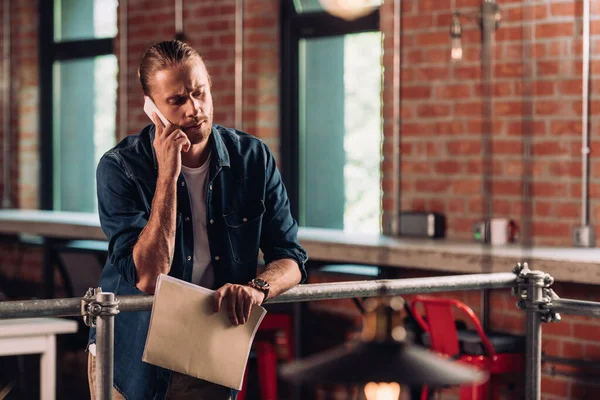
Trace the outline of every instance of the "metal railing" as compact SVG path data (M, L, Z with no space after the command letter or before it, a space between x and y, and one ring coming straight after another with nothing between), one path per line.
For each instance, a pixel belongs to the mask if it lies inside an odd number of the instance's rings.
M520 297L516 305L526 311L526 399L531 400L540 400L541 364L541 323L560 321L559 312L568 314L600 317L600 303L559 298L550 288L554 279L549 275L542 272L529 270L526 264L520 264L510 273L499 273L464 275L424 278L379 280L299 285L273 299L269 300L269 304L363 297L388 296L449 291L512 288L514 294ZM47 317L82 316L87 325L96 325L96 398L100 400L112 399L114 355L114 316L120 312L151 311L153 302L153 296L124 296L116 298L114 293L102 292L100 288L89 290L83 298L74 298L0 302L0 319L36 317Z

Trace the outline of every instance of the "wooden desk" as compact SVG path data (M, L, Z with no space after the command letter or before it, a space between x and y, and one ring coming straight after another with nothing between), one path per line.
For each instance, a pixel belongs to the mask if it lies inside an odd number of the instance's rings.
M0 320L0 356L6 356L32 354L40 354L40 400L54 400L56 396L56 334L75 333L78 329L77 321L55 318L33 318L27 319Z
M482 273L510 271L518 261L530 261L530 268L542 270L550 274L558 281L600 284L600 249L538 247L530 249L522 249L517 245L491 247L474 243L443 240L417 240L375 235L358 234L329 229L299 228L299 239L312 261L363 264L390 267L403 267L453 273ZM57 239L85 239L106 240L96 214L29 210L0 210L0 233L13 234L24 233Z

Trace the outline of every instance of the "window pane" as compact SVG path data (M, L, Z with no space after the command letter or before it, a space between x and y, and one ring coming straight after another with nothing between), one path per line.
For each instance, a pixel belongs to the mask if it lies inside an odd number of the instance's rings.
M306 226L342 229L355 232L379 233L381 229L380 217L381 207L380 169L382 137L381 102L381 32L368 32L343 36L300 40L299 55L300 87L299 112L300 152L300 190L299 219L301 225Z
M325 10L322 5L321 0L293 0L296 11L298 13L321 12ZM362 0L362 5L371 7L376 6L380 6L383 0ZM337 1L343 6L344 0L330 0L324 0L334 5Z
M115 145L116 139L115 131L117 83L117 59L113 54L93 58L54 62L53 74L54 95L53 104L54 176L54 204L56 210L96 212L97 208L95 170L100 157L110 148Z
M117 12L118 0L55 0L54 7L54 39L56 42L63 41L78 40L98 38L108 38L115 37L117 33Z

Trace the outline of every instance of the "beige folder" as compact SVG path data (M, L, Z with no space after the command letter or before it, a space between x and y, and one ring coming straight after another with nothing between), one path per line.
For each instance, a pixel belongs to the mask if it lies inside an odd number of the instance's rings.
M241 390L245 370L252 342L258 327L267 311L263 307L253 306L249 320L245 324L236 326L231 324L225 306L217 314L213 310L213 291L166 275L161 273L157 282L149 329L142 361L228 387Z

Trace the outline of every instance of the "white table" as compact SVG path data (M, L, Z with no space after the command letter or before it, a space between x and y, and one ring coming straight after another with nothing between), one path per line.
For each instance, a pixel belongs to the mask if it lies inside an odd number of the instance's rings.
M56 334L75 333L78 329L77 321L55 318L32 318L24 319L0 320L0 356L7 356L31 354L41 354L40 365L40 400L54 400L56 395Z

